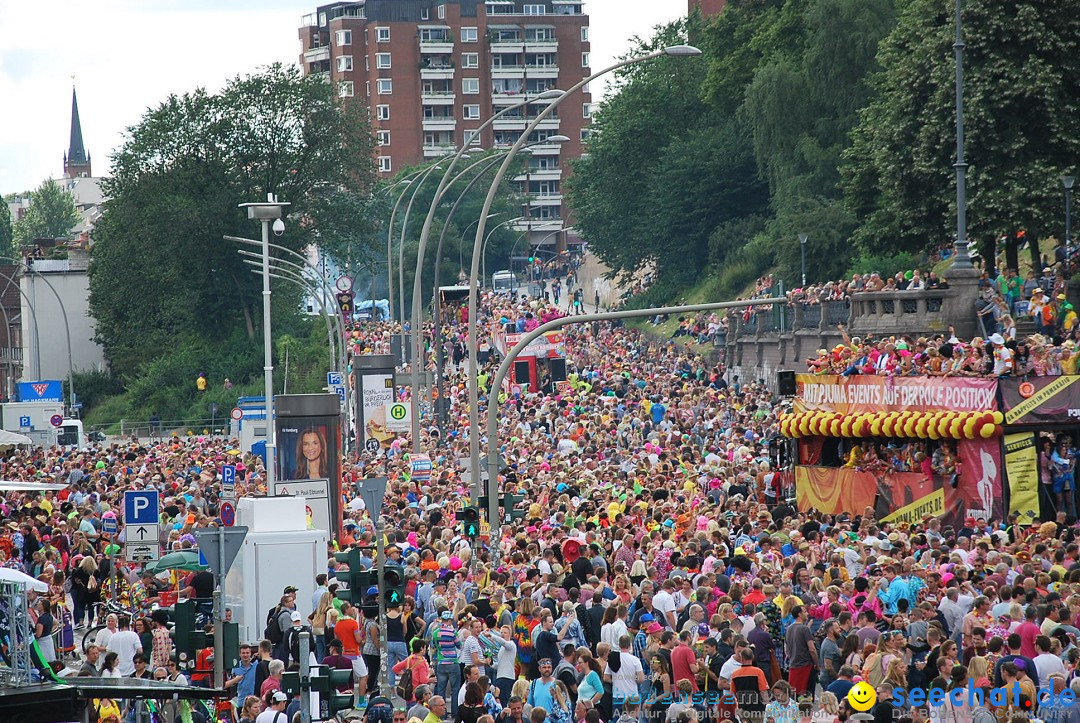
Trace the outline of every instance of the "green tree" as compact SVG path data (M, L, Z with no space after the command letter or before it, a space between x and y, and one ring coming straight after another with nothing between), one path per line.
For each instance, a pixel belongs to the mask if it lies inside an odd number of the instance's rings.
M704 268L716 244L710 245L710 236L719 223L765 210L768 189L760 181L745 126L733 116L713 112L701 99L707 67L701 58L660 58L627 67L617 77L618 92L609 98L594 116L587 156L574 163L568 187L578 229L598 255L617 272L630 272L650 265L674 286L694 280ZM640 41L632 56L686 41L688 24L680 22L661 28L651 41Z
M66 237L79 220L79 215L71 195L51 179L47 179L29 195L30 205L20 220L14 224L14 240L17 245L29 245L36 239L61 239ZM0 238L4 234L0 229Z
M225 339L254 338L261 303L260 282L223 235L259 237L259 228L236 204L266 199L269 192L288 203L285 234L274 241L296 251L325 238L335 255L350 242L368 243L365 201L374 181L370 124L357 105L340 103L331 84L301 75L299 69L274 65L255 75L233 78L218 95L202 90L168 99L129 130L126 143L113 156L112 176L105 185L104 215L94 231L93 262L90 269L90 308L95 318L97 335L116 373L125 378L182 343L212 350ZM296 322L299 293L288 284L274 286L275 331L289 332L288 324ZM295 336L307 336L306 330L291 329Z
M1080 162L1080 137L1073 131L1080 111L1080 15L1070 0L1004 3L987 0L966 0L963 11L966 160L968 164L968 229L972 241L988 241L1021 228L1035 239L1057 231L1064 216L1061 176ZM844 178L847 197L858 222L856 241L870 252L918 251L949 236L955 219L954 153L955 137L953 40L955 32L951 5L925 0L911 0L892 34L882 43L879 59L883 70L873 81L877 96L864 112L846 155Z
M9 256L14 256L13 231L10 210L5 199L0 199L0 255Z

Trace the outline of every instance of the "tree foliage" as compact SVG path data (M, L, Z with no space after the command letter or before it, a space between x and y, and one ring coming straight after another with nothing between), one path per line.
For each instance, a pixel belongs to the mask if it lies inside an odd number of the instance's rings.
M968 164L968 228L972 241L991 239L1021 229L1036 238L1059 232L1064 213L1061 176L1075 168L1080 158L1080 139L1074 131L1080 115L1080 17L1073 3L1063 0L1005 3L983 0L966 0L963 11L966 160ZM849 203L859 223L855 239L867 249L917 251L944 238L955 228L955 185L952 165L955 153L954 66L952 47L955 31L951 4L912 0L899 20L896 30L880 47L881 72L874 80L875 97L865 111L846 156L845 183Z
M13 228L10 210L7 203L4 199L0 199L0 255L11 257L15 256L13 242Z
M851 131L871 94L866 76L876 68L877 43L889 33L895 21L894 0L731 0L719 15L705 22L695 14L686 21L660 29L652 41L641 43L633 55L688 38L703 49L703 58L665 58L632 66L620 76L619 92L596 112L588 156L576 165L570 194L582 235L607 262L620 272L653 265L662 279L678 288L706 273L722 275L728 265L739 266L724 278L739 279L775 264L790 283L799 273L798 233L812 234L817 240L812 271L830 275L843 272L852 253L847 243L855 224L844 203L838 168Z
M46 179L39 187L29 194L29 205L22 217L14 225L13 238L16 245L30 245L35 239L64 239L80 219L72 195L51 179ZM10 224L10 217L4 203L8 224ZM0 242L5 232L0 228ZM0 243L1 248L9 245Z
M294 250L325 242L335 257L351 243L370 244L367 197L374 181L371 132L364 113L355 106L340 104L331 85L313 77L303 78L297 68L274 65L257 74L231 80L219 94L202 90L169 98L128 131L124 145L112 156L112 176L106 183L104 213L92 236L95 242L90 273L90 305L98 335L114 372L125 379L182 344L211 350L226 339L253 339L261 304L260 283L223 235L259 238L259 223L248 220L238 203L264 201L271 192L288 204L285 234L273 241ZM275 285L275 325L296 323L298 293L287 284Z

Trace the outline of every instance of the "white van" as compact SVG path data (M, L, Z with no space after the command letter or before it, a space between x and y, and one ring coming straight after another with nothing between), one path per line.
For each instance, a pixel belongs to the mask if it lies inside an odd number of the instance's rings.
M509 270L496 271L492 276L492 288L496 293L505 294L510 294L515 292L521 288L515 275Z

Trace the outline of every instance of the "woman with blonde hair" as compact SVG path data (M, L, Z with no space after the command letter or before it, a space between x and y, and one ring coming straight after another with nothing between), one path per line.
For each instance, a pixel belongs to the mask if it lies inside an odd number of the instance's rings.
M327 632L328 630L327 623L328 612L333 608L333 596L328 592L324 592L320 597L317 607L311 617L312 633L314 637L316 651L316 659L321 662L327 654L328 644ZM331 638L333 635L332 628L329 628Z
M819 701L819 706L814 708L811 718L811 723L834 723L839 720L839 702L836 695L830 692L824 691Z
M973 688L987 688L991 687L991 683L989 679L989 667L987 657L977 655L971 658L967 669L968 677L972 682Z

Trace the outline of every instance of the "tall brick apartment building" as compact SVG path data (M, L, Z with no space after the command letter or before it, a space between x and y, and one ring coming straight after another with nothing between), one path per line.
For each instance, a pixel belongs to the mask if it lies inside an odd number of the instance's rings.
M474 131L495 112L550 89L566 90L589 75L588 16L582 13L582 0L371 0L328 4L304 17L299 33L302 44L301 64L306 74L320 74L336 83L340 95L368 104L376 137L379 173L387 178L405 167L454 152L468 141L485 148L509 147L543 108L543 101L509 113L475 139ZM578 241L570 228L562 193L568 158L580 157L591 114L591 94L582 92L562 103L554 114L543 122L530 142L558 134L571 138L569 143L534 146L527 172L512 181L528 197L520 215L530 219L516 225L532 245L560 246Z

